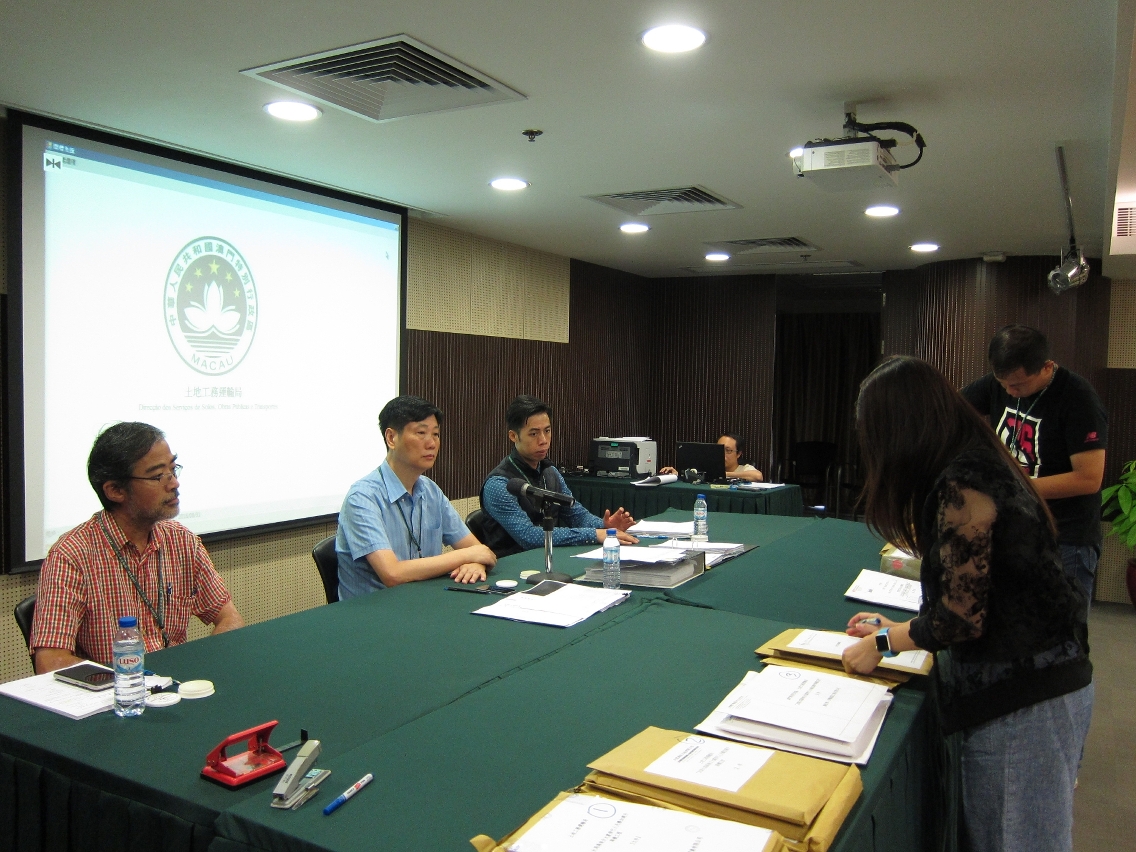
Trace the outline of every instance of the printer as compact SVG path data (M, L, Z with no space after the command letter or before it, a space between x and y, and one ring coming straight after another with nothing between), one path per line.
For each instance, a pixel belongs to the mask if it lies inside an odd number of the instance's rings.
M657 467L657 441L639 437L627 437L617 438L599 437L592 440L589 455L589 466L595 476L618 478L639 479L655 475Z

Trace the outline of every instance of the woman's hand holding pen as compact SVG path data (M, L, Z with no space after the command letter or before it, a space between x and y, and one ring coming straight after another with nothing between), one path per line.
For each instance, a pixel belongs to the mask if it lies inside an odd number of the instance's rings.
M884 627L894 627L898 622L885 618L878 613L860 612L853 616L849 621L846 628L846 633L851 636L860 637L871 636Z

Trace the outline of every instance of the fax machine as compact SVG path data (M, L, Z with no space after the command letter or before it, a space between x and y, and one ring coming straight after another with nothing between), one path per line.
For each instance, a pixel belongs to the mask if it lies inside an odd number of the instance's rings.
M600 437L592 440L589 456L589 466L595 476L617 478L640 479L656 474L657 445L655 441L644 438L614 438Z

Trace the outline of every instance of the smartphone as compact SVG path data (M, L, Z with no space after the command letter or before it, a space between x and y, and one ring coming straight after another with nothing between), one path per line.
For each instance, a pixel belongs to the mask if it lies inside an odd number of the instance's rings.
M114 671L98 664L88 662L84 662L54 672L54 678L64 683L94 691L104 690L114 686Z

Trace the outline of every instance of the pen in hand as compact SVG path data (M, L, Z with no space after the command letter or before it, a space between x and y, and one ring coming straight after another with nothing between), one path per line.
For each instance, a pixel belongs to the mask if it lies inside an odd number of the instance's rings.
M368 773L323 809L323 814L328 815L337 809L373 780L373 774Z
M862 619L857 623L861 624L869 624L877 626L881 626L881 619L877 617L868 618Z

